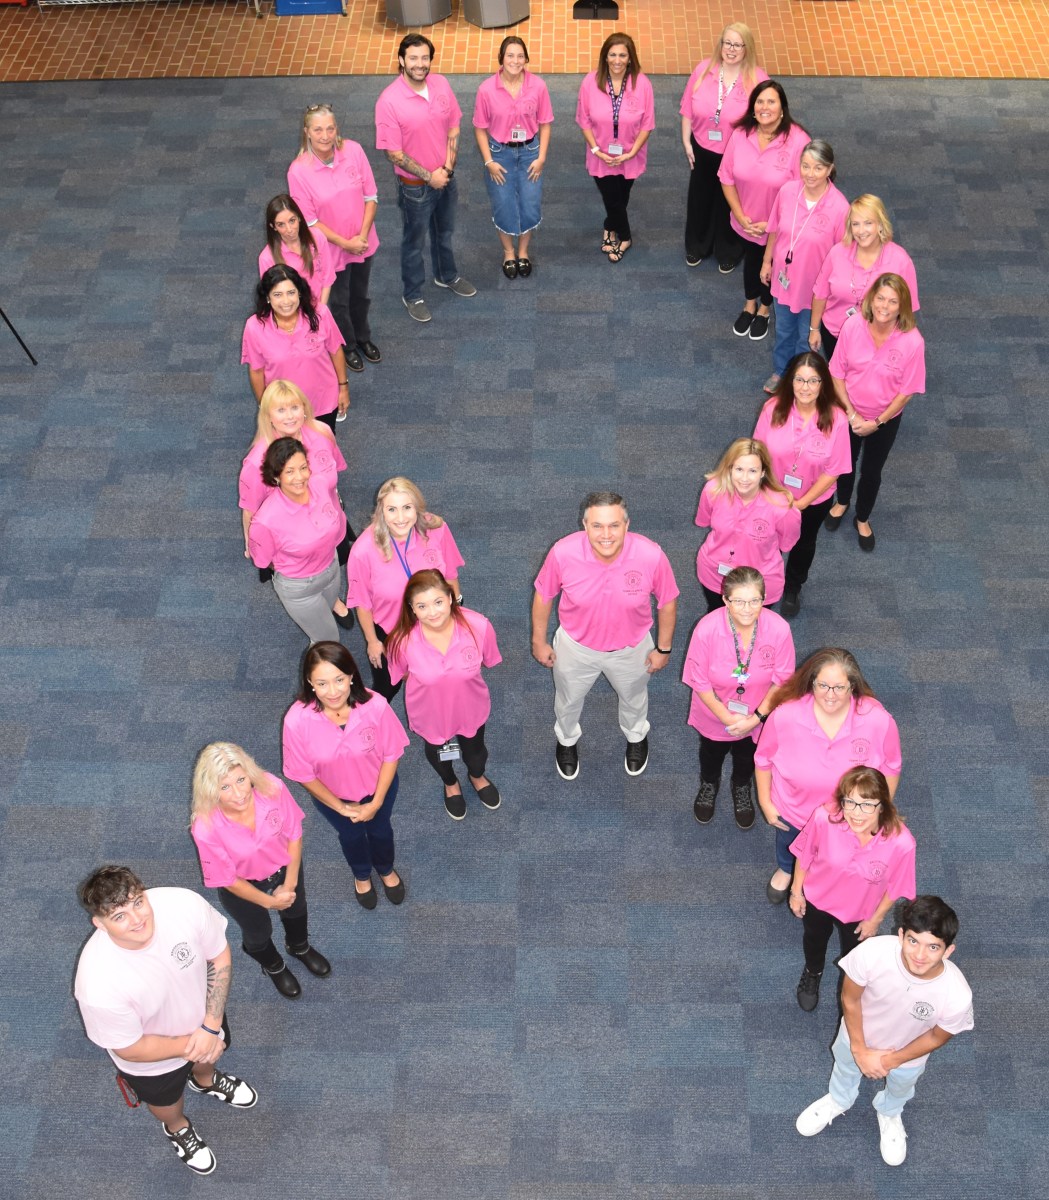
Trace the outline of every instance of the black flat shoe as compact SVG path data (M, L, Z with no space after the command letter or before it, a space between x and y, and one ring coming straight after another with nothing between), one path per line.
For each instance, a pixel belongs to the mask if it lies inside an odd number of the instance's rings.
M288 952L300 961L311 974L320 977L327 977L331 972L331 965L328 960L311 946L307 946L305 950L297 951L287 947Z
M355 620L353 610L348 609L347 613L341 615L333 611L333 616L338 626L343 629L350 630L354 628Z
M517 267L519 276L523 278L529 277L532 272L532 265L530 260L526 257L517 259Z
M358 891L355 885L354 892L358 904L363 908L370 911L376 908L377 902L377 894L374 886L370 884L368 891L362 893Z
M358 342L358 349L367 361L371 363L377 363L381 361L382 357L379 348L371 341Z
M502 262L502 272L507 279L511 280L517 277L519 273L519 267L516 259L509 259Z
M399 876L397 884L389 885L380 878L386 899L392 904L399 905L404 902L406 891L403 880Z
M824 529L829 532L833 532L837 530L848 511L848 505L842 515L834 516L829 513L824 520Z
M874 534L864 535L859 531L858 524L859 526L858 518L854 517L852 522L857 533L858 543L861 550L869 553L875 549L876 539Z
M782 889L775 888L770 881L766 886L766 895L769 902L774 905L780 905L787 899L790 889L790 884L786 887Z
M354 348L346 351L345 356L346 365L348 369L358 373L364 371L364 362L359 352Z

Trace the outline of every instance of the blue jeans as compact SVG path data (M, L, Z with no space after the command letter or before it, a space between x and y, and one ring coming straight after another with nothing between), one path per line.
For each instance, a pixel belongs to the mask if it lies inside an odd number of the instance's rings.
M811 309L806 309L794 314L786 304L774 299L775 327L775 340L773 354L773 371L782 377L788 364L793 357L810 349L808 338L811 321Z
M371 821L355 823L314 798L313 802L318 812L337 832L342 852L356 879L363 881L369 879L373 869L381 876L389 875L394 866L394 839L391 822L392 809L399 789L399 776L395 775L381 807ZM362 804L370 802L371 796L363 798Z
M427 185L408 185L398 177L398 202L403 218L401 263L403 298L408 301L421 300L426 276L422 254L429 231L433 278L449 285L458 277L452 246L457 198L457 184L452 178L444 189L434 189Z
M515 237L533 230L539 226L541 217L542 179L532 182L528 176L528 168L539 156L539 137L538 133L528 142L511 147L488 139L489 153L493 161L505 169L506 175L503 185L497 185L486 167L484 173L495 225L500 232Z
M832 1047L834 1062L829 1088L831 1098L841 1109L849 1109L855 1103L863 1076L852 1055L844 1020L842 1020L837 1037ZM925 1070L925 1063L915 1066L907 1065L890 1070L884 1082L884 1088L876 1093L873 1106L878 1113L887 1116L898 1116L914 1094L916 1082Z
M790 825L782 815L778 818L789 826L787 830L775 829L775 855L778 868L792 876L795 862L795 857L791 852L789 848L791 844L799 834L800 830Z

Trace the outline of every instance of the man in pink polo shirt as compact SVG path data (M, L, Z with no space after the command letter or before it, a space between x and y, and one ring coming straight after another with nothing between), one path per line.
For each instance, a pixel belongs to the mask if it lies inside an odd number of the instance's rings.
M376 144L394 166L403 221L401 256L403 302L413 320L425 323L432 319L422 294L425 281L423 250L429 230L434 284L461 297L475 297L477 289L457 272L452 246L457 198L454 174L459 145L461 109L445 77L430 72L435 49L432 41L420 34L409 34L402 39L398 49L400 76L381 93L375 106Z
M215 1169L215 1157L183 1112L183 1095L186 1087L240 1109L254 1107L258 1094L247 1083L214 1067L231 1040L224 1012L231 979L231 952L225 936L226 918L194 892L179 888L147 888L128 867L104 866L81 883L78 895L96 930L82 950L77 968L74 991L89 1040L106 1049L115 1064L122 1088L129 1087L162 1124L162 1130L182 1161L196 1174L207 1175Z
M671 653L679 592L667 556L655 542L629 531L629 517L622 497L610 491L588 494L580 510L583 529L554 543L536 580L532 609L532 654L540 664L553 670L555 693L556 768L563 779L575 779L579 770L577 742L581 736L579 720L586 696L600 675L604 675L619 697L619 725L627 740L624 769L631 776L642 774L648 762L648 676L666 667ZM546 639L553 604L559 593L558 629L551 643ZM656 597L657 633L653 642L651 600Z
M900 907L898 935L869 937L839 961L845 976L842 995L844 1017L832 1049L834 1060L829 1092L800 1113L795 1126L804 1137L815 1136L855 1103L863 1076L885 1082L872 1101L879 1121L881 1154L887 1165L900 1166L906 1158L906 1135L901 1114L927 1064L929 1054L945 1045L954 1035L973 1028L972 992L960 970L950 961L959 925L956 913L938 896L922 895Z

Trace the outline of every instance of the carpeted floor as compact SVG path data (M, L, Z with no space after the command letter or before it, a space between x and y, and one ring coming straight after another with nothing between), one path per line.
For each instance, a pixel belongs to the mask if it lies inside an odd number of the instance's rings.
M701 610L693 519L699 484L729 440L752 429L772 347L732 337L742 278L683 265L685 167L676 129L681 78L656 80L660 128L632 203L636 246L616 269L597 252L601 211L572 121L576 79L550 79L557 117L533 279L506 283L475 154L468 144L460 174L459 266L481 289L475 301L434 292L432 325L413 326L399 302L399 223L389 171L379 160L381 248L373 276L373 329L385 362L353 380L353 412L338 434L350 465L343 498L360 528L380 480L401 471L416 480L464 549L466 601L493 618L506 662L492 672L491 771L506 796L502 809L450 822L417 742L405 756L395 827L409 898L402 910L360 911L331 833L311 817L306 833L314 939L336 968L291 1005L236 950L230 1064L262 1093L250 1114L189 1102L220 1163L212 1184L233 1200L267 1194L390 1200L719 1200L1039 1197L1046 1177L1046 709L1049 531L1044 520L1048 123L1038 84L788 80L795 116L836 146L842 190L882 194L919 271L930 388L906 414L874 521L879 549L861 556L848 526L822 540L794 633L800 654L826 643L850 646L902 730L905 760L899 800L918 841L919 887L950 899L963 920L956 958L976 992L976 1029L937 1055L907 1115L910 1157L899 1171L881 1163L869 1098L812 1143L794 1133L794 1115L825 1090L834 1017L829 1000L806 1016L792 998L801 963L799 923L763 898L772 855L768 828L739 833L724 810L703 830L691 818L697 751L679 674L689 629ZM90 926L74 902L74 882L103 861L127 861L151 884L200 885L187 827L189 766L205 741L231 738L277 769L280 725L304 640L241 557L235 478L254 420L238 343L253 287L264 203L283 186L303 103L320 95L338 105L344 132L370 145L377 80L287 80L7 85L0 90L4 267L0 303L41 361L34 369L0 326L2 796L5 1196L169 1199L198 1189L145 1115L124 1109L104 1055L85 1040L71 996L72 965ZM597 688L586 706L580 780L566 785L554 773L550 679L527 652L531 581L550 542L573 528L581 495L611 485L628 498L633 526L669 552L684 596L673 664L652 683L652 759L643 778L626 778L610 692ZM455 82L469 114L477 77Z

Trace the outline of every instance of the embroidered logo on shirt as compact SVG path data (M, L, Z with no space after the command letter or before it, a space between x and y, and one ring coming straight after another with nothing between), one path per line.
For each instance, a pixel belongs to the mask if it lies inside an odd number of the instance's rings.
M867 877L870 882L877 882L884 878L888 868L888 864L882 861L872 860L867 865Z
M191 965L196 959L196 955L188 943L181 942L172 947L171 954L181 969L184 969Z
M643 576L641 572L634 570L630 570L624 573L624 587L627 592L635 592L640 591L643 583Z
M271 809L266 815L265 822L267 829L272 832L278 832L281 824L281 819L279 811L275 809Z
M423 555L423 561L431 568L438 567L439 561L438 552L434 549L431 548L426 550Z
M464 666L471 667L478 661L478 653L475 646L469 645L463 647L461 653L461 660Z
M869 740L865 738L854 738L851 743L851 757L853 761L862 762L866 760L870 753L871 747Z
M304 339L307 348L313 352L318 352L324 348L324 338L322 334L318 332L309 332Z
M823 458L828 456L830 451L830 446L828 440L824 437L820 435L811 435L808 441L807 449L810 456L816 458Z
M812 221L814 229L820 231L826 231L830 225L827 216L823 213L817 213L812 216Z
M896 348L892 348L886 353L885 360L887 366L894 369L902 366L903 356L901 351Z
M449 113L450 107L448 97L443 94L439 94L434 99L433 103L436 110L441 113Z
M911 1015L918 1021L927 1021L935 1015L935 1006L930 1002L926 1000L916 1000L911 1008Z
M777 152L774 165L777 169L786 170L790 169L792 156L789 150L784 149Z
M375 731L371 726L366 726L358 731L358 740L361 746L365 751L370 750L374 747L376 739Z
M766 667L771 667L774 662L774 651L772 647L768 645L764 645L757 649L756 655L759 665Z
M771 526L769 522L763 518L756 518L751 522L750 535L754 540L767 540L771 533Z

